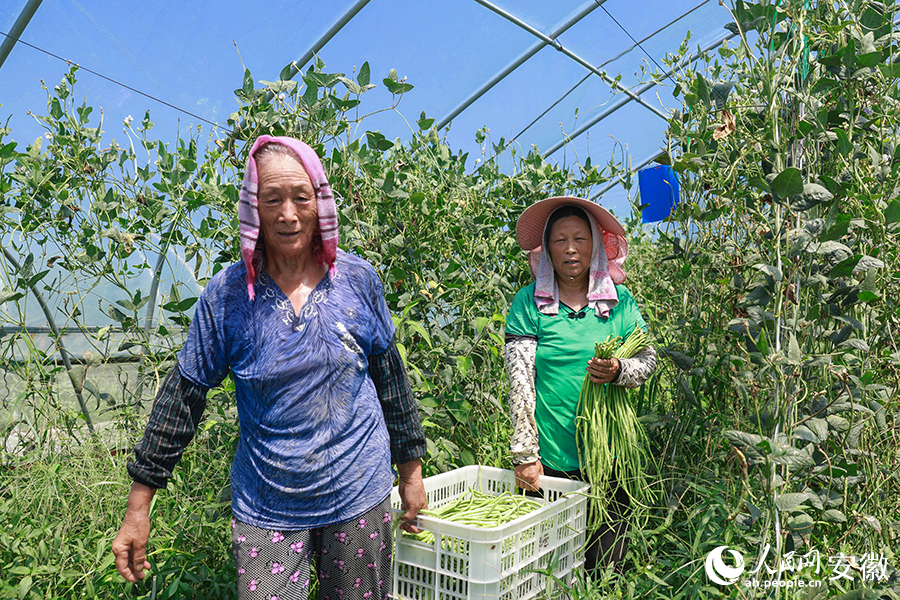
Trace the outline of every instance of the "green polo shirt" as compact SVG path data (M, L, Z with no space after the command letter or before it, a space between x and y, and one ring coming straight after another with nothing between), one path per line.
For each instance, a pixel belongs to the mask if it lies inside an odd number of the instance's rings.
M535 419L538 429L541 459L544 465L563 471L579 469L576 435L575 418L580 391L586 371L587 361L594 356L594 345L607 339L610 335L627 338L636 327L648 328L634 298L625 285L616 285L619 302L610 312L608 318L597 318L592 308L585 309L583 318L572 318L568 316L576 312L560 302L559 315L550 316L539 313L534 300L535 282L516 293L507 318L506 334L537 338L535 381L536 405Z

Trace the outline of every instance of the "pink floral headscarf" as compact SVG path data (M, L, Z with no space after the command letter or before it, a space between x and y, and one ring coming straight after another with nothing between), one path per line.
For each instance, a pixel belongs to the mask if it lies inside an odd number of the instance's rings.
M308 145L291 137L262 135L254 143L250 151L240 193L238 211L240 227L241 253L247 270L248 294L251 302L255 295L254 284L263 260L262 250L257 243L259 235L260 223L258 209L258 180L257 165L254 156L259 147L266 143L273 142L289 147L295 152L306 170L314 187L317 202L318 226L314 239L314 250L318 261L333 275L338 241L338 232L335 200L320 160L315 151ZM321 250L317 246L316 235L321 236Z
M626 276L623 267L628 251L628 245L624 237L601 230L590 212L584 211L590 224L593 243L590 265L588 296L588 306L593 308L597 317L607 318L611 309L618 303L618 296L614 285L624 283ZM553 316L559 314L559 291L554 269L548 252L543 252L542 245L529 252L529 266L536 281L534 300L540 313ZM542 240L546 241L548 233L546 223Z

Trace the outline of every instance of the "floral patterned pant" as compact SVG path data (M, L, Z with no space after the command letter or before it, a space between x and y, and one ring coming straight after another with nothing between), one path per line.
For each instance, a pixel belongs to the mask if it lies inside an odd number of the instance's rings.
M311 562L316 565L319 585L318 600L383 600L389 597L391 589L392 527L389 497L373 509L347 522L312 530L276 531L263 529L232 519L232 544L237 572L239 600L308 600Z

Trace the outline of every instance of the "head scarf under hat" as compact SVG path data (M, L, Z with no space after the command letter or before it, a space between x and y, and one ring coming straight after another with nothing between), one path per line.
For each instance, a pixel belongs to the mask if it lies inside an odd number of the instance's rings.
M249 298L253 300L255 295L254 286L257 274L262 264L263 255L257 244L260 225L258 209L258 174L255 153L264 144L272 142L286 146L295 152L306 170L315 191L317 204L318 222L317 234L321 236L322 250L316 257L322 265L327 267L332 275L336 258L338 235L336 208L333 195L320 160L315 151L308 145L291 137L262 135L254 143L249 153L240 195L238 211L239 215L241 248L243 260L246 266Z
M588 298L588 306L593 307L596 317L608 318L610 310L619 302L615 284L625 283L623 264L628 252L628 245L623 236L603 231L589 211L583 211L590 225L593 245L589 269ZM541 245L529 253L529 266L536 281L534 299L539 312L548 315L557 315L559 311L559 291L555 271L548 252L544 252ZM546 244L549 233L547 226L550 220L549 216L544 226L543 240Z

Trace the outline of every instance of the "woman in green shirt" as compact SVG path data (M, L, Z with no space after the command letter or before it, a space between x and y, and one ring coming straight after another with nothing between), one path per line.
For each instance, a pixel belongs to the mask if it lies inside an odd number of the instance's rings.
M525 210L516 224L519 245L530 252L530 265L536 281L517 292L507 318L505 351L510 380L510 404L514 431L511 448L518 483L523 489L537 491L542 475L582 479L576 443L575 417L581 385L586 371L595 383L637 388L654 372L657 356L652 346L643 347L632 359L594 359L594 345L611 335L626 338L636 327L647 328L634 298L624 285L625 275L622 266L627 253L624 229L618 221L600 205L580 198L554 197L536 203ZM590 535L584 566L592 572L598 564L612 563L620 570L627 546L628 495L618 488L609 510L610 525Z

